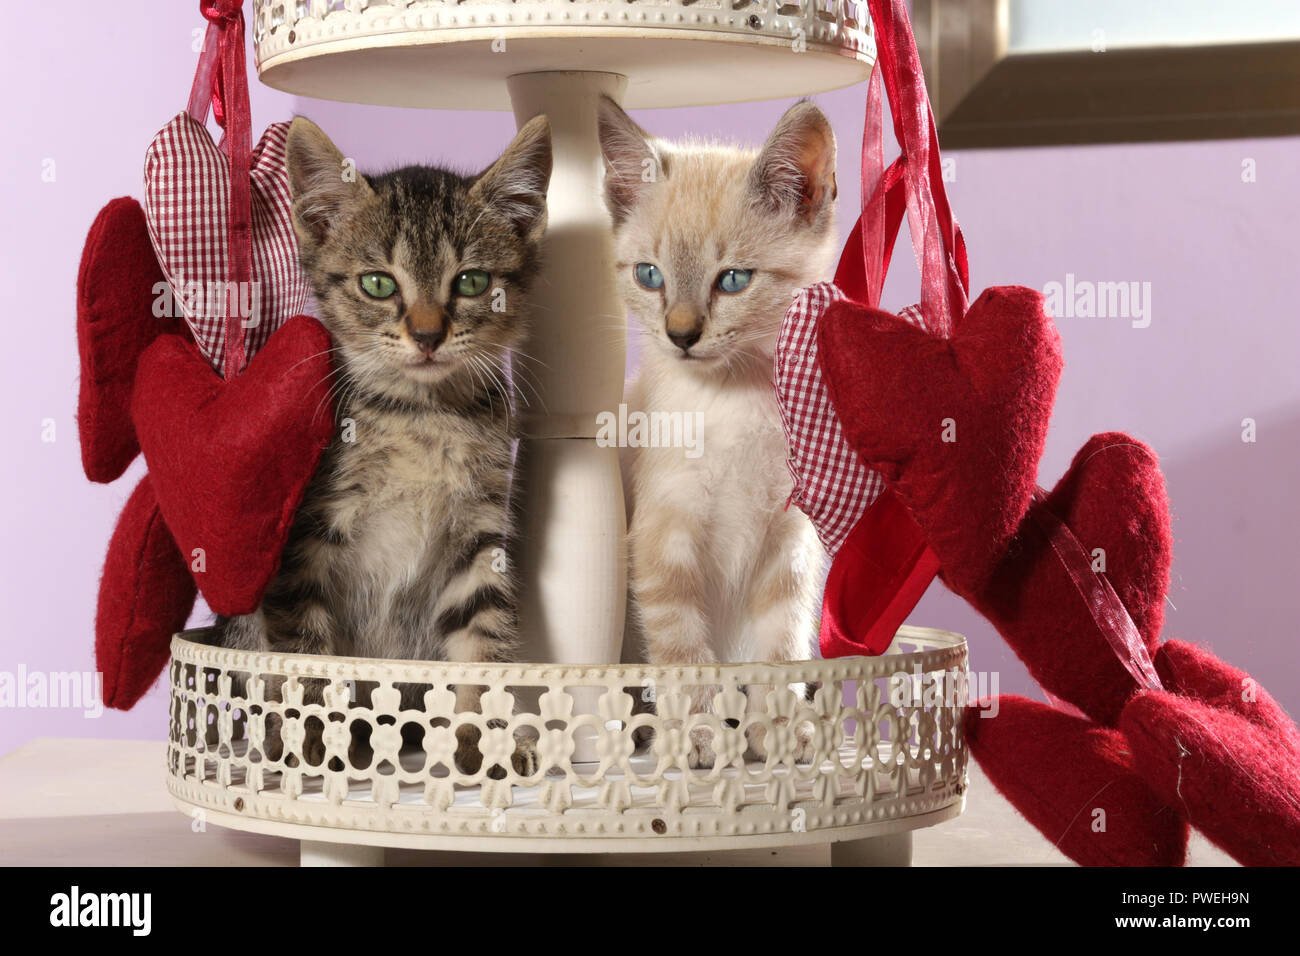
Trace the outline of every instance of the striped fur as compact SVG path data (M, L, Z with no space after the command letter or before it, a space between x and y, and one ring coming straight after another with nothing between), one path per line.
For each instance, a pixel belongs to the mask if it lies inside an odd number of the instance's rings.
M648 662L663 665L804 659L814 656L816 607L822 579L823 553L807 517L784 506L791 489L783 432L772 386L773 355L781 321L795 291L821 278L834 250L835 140L824 114L807 101L788 110L761 151L695 142L672 144L650 138L612 102L603 102L599 135L606 164L606 200L614 221L615 256L621 290L643 341L641 373L625 396L630 411L700 414L700 446L693 455L680 448L628 448L623 460L629 508L630 627L640 632ZM750 284L737 293L722 292L716 281L726 269L754 270ZM664 276L661 289L647 289L634 278L636 263L654 264ZM691 760L697 767L713 764L707 732L694 734ZM684 327L699 333L688 354L669 336ZM702 687L695 693L694 711L710 710L714 688ZM768 687L749 687L749 709L762 709ZM753 755L763 757L761 731L749 737ZM798 729L805 756L810 742L806 727Z
M549 127L541 117L527 124L499 160L480 176L466 177L432 167L409 167L378 176L346 175L348 164L322 131L305 119L295 119L288 138L288 164L302 264L313 286L320 318L333 337L335 366L331 383L339 429L303 499L277 574L256 613L223 622L225 645L256 650L465 662L511 660L517 638L516 581L509 558L514 390L511 377L525 329L527 292L538 270L551 161ZM470 268L490 273L489 289L477 297L454 293L455 276ZM385 300L366 295L359 277L378 271L394 277L398 292ZM457 710L477 710L477 688L457 688ZM416 333L437 328L443 338L422 348ZM404 691L404 707L420 706L421 687Z

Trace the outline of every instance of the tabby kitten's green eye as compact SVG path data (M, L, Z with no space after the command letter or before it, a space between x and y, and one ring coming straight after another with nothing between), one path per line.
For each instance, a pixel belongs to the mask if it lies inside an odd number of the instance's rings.
M360 278L360 284L363 292L374 299L388 299L397 291L397 282L391 275L381 272L362 274Z
M734 293L742 291L750 283L754 270L740 269L728 269L720 273L717 280L717 287L722 291L728 293Z
M663 275L656 265L648 263L638 263L635 267L635 276L639 284L650 290L658 290L664 285Z
M453 284L455 293L460 296L473 297L480 295L487 290L490 280L490 276L486 271L478 269L470 269L462 272L456 276Z

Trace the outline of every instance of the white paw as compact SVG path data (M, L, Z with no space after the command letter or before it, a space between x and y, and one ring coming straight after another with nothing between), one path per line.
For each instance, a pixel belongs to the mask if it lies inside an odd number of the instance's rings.
M688 764L691 769L711 769L715 762L715 753L711 745L711 736L707 730L698 730L691 731L691 746L688 758Z
M804 764L812 762L815 756L814 735L811 725L805 723L796 728L795 735L796 739L794 751L794 758L796 763Z
M811 762L815 757L814 736L812 726L805 722L797 726L794 733L793 756L795 764L806 764ZM768 757L766 743L767 730L756 726L747 732L747 743L746 760L757 761L766 761ZM782 725L786 723L786 718L775 718L772 723Z

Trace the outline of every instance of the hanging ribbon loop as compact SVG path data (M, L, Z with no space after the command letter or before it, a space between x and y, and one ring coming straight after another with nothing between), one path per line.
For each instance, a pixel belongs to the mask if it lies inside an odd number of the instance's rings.
M251 185L249 177L251 161L251 113L246 63L244 19L241 0L200 0L200 12L209 23L186 110L198 123L205 123L210 111L224 133L221 144L230 161L227 237L227 287L222 297L224 328L224 375L230 380L246 366L244 323L249 316L241 315L241 303L257 300L250 291L252 279Z
M904 0L869 0L878 58L870 80L863 142L862 213L841 263L837 281L852 296L876 308L903 212L907 213L914 252L922 278L921 312L928 330L947 337L967 309L969 280L964 241L950 208L943 183L937 133ZM890 106L900 157L885 170L883 163L882 129L883 121L882 85ZM861 268L849 257L861 256Z

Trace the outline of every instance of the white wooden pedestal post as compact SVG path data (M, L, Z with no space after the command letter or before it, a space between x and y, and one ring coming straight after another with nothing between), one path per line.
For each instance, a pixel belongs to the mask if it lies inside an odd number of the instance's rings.
M513 75L507 82L518 125L545 113L551 123L554 164L549 192L545 263L533 297L533 333L525 349L530 357L517 372L531 406L520 451L522 468L521 619L523 660L572 664L616 664L620 660L626 597L625 515L617 448L597 446L597 414L616 411L622 397L625 367L625 310L614 280L609 217L602 198L601 161L596 128L596 107L602 93L619 100L627 81L621 75L599 72L556 71ZM596 693L578 692L574 704L580 711L595 712ZM580 739L576 760L595 760L593 736Z

